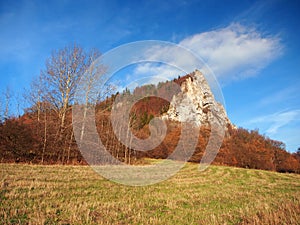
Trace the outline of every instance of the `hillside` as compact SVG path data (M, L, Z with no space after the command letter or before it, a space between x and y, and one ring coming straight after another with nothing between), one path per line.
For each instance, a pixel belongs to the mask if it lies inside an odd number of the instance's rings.
M187 122L192 126L200 126L200 134L194 152L188 161L195 162L201 161L211 133L211 120L217 117L216 123L224 128L225 136L218 154L213 163L220 165L226 165L283 172L300 172L300 158L295 154L291 154L286 151L282 142L270 139L262 135L257 131L249 131L242 128L236 128L230 121L222 105L216 101L203 75L198 70L174 80L138 87L131 91L127 89L122 92L110 95L103 99L98 101L95 107L95 115L98 134L104 146L115 158L126 163L133 164L145 157L154 158L167 158L175 149L180 138L183 122ZM27 110L25 114L19 118L12 118L0 123L0 162L17 162L59 164L87 164L76 144L72 127L72 106L69 106L66 116L66 120L62 128L59 123L59 115L53 108L49 102L40 102ZM131 131L136 136L142 139L146 139L150 136L149 123L155 117L163 118L167 128L166 136L158 146L148 151L137 151L130 143L134 137L127 134ZM127 107L131 106L129 116L130 126L126 122L122 125L118 124L118 132L124 135L127 140L127 146L120 142L113 129L113 125L111 121L111 114L115 107L122 104ZM119 119L124 115L122 111L117 109ZM177 160L184 160L184 155L176 157ZM164 96L162 98L156 96Z
M268 171L244 169L220 166L210 166L205 172L199 173L197 164L188 163L180 172L170 179L155 185L140 187L133 187L116 184L101 177L89 167L83 166L52 166L30 165L0 164L0 196L1 200L0 209L0 224L7 224L242 224L297 224L300 220L300 177L296 174L282 174ZM147 161L156 162L152 160Z

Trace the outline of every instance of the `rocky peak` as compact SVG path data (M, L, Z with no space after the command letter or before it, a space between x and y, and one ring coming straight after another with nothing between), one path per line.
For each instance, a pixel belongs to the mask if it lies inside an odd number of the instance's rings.
M163 115L163 119L168 119L181 122L188 122L198 126L211 124L209 123L214 119L212 118L217 118L218 122L225 127L229 124L231 124L226 114L224 107L220 103L216 101L212 92L203 74L199 70L195 70L194 72L184 77L179 83L181 87L181 92L173 96L168 111Z

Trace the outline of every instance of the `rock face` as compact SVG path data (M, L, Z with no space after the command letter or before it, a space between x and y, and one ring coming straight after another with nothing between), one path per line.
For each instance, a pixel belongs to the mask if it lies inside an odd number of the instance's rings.
M196 70L193 73L189 74L186 78L181 84L181 91L176 95L174 95L169 108L167 112L161 117L164 119L168 119L181 122L188 122L196 126L207 125L213 121L217 121L221 125L225 127L231 124L227 116L224 108L221 104L216 101L212 92L203 74L200 71Z

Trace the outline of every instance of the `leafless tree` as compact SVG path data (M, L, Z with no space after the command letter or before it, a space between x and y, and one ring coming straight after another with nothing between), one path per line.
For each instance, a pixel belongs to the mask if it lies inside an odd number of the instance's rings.
M74 139L74 135L72 131L72 123L67 117L74 104L84 104L82 127L81 125L81 136L83 137L85 130L85 123L88 108L92 103L96 103L99 96L106 95L112 91L112 88L108 88L109 85L106 85L107 88L102 88L99 93L99 87L102 86L105 79L103 76L106 72L106 67L103 65L94 61L101 55L99 51L95 49L88 51L84 51L82 47L75 44L53 52L47 62L45 70L41 70L40 78L42 85L43 97L42 99L53 106L52 111L56 112L58 116L58 120L57 140L63 145L62 154L59 156L61 161L65 160L69 161L71 148ZM75 92L77 95L79 89L81 92L81 103L74 102L75 98Z
M74 144L74 134L72 128L71 111L74 104L83 106L83 114L80 119L81 134L82 139L86 129L85 124L87 117L88 108L113 92L116 89L111 85L105 84L106 80L105 75L107 68L96 60L101 55L99 51L95 49L86 51L78 45L74 44L53 52L51 56L46 62L46 66L40 73L39 78L32 82L30 91L26 91L26 99L30 106L30 111L35 113L37 121L37 130L36 134L40 137L42 145L42 161L44 161L45 152L49 144L54 145L49 147L55 151L59 149L60 153L57 156L57 160L63 162L70 160L71 151ZM75 102L75 92L78 96L78 90L82 91L80 93L81 102ZM55 140L55 143L50 143L50 140ZM52 133L55 129L56 134Z
M75 44L74 45L66 47L58 51L54 51L51 57L46 63L46 69L41 72L41 79L45 87L46 92L45 99L53 105L55 110L57 113L60 121L59 132L60 138L65 128L66 116L71 104L73 103L74 94L78 83L80 79L83 75L88 66L87 58L87 54L84 52L83 48Z
M44 163L45 158L45 154L47 146L48 140L47 141L48 135L48 111L52 110L51 109L51 105L46 103L45 96L46 95L44 85L40 76L36 79L32 80L31 84L30 85L30 89L24 91L23 96L24 99L29 107L29 108L25 109L25 111L37 116L32 118L35 120L35 129L34 133L35 133L37 138L42 144L41 163Z
M23 96L25 100L28 104L30 106L30 110L36 113L38 123L40 122L41 118L42 104L45 99L43 99L45 94L43 84L41 80L41 77L38 77L38 79L35 79L31 82L29 90L25 90Z
M10 109L12 97L12 95L11 91L9 87L6 87L6 89L4 94L5 102L4 113L4 117L5 121L7 119L9 119L10 115Z
M81 93L79 93L80 97L83 101L80 102L84 105L83 111L83 115L81 129L80 140L80 144L83 139L85 131L87 120L87 114L89 107L90 106L97 102L97 95L98 97L100 90L102 84L103 86L103 78L102 78L105 73L107 68L103 65L95 63L95 60L100 56L100 52L98 50L94 49L88 54L87 63L89 66L86 70L84 75L81 79L79 84L80 86L79 91L80 89Z

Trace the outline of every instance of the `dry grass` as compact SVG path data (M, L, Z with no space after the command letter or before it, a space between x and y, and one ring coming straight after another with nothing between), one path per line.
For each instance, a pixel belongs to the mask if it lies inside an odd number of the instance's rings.
M205 172L199 173L197 164L189 164L174 177L164 182L155 185L143 187L132 187L119 185L102 178L90 168L85 166L46 166L30 165L0 164L0 224L300 224L300 175L292 174L281 174L272 172L216 166L211 166Z

